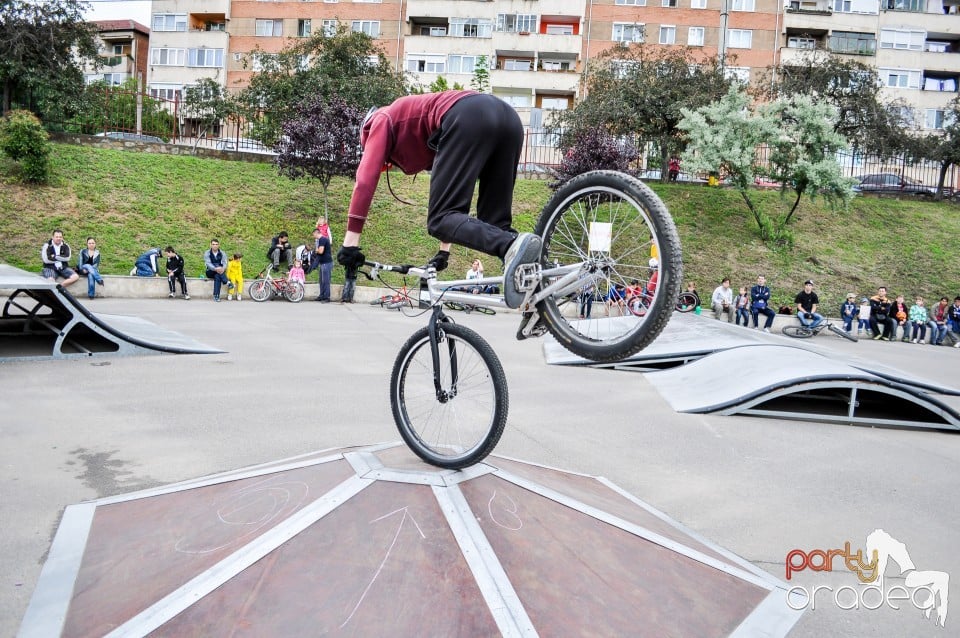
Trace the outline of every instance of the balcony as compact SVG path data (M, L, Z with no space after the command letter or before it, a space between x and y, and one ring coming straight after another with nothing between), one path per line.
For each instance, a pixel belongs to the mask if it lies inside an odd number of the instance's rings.
M829 16L833 14L833 10L829 3L805 0L791 0L785 9L786 13L803 14L812 15Z

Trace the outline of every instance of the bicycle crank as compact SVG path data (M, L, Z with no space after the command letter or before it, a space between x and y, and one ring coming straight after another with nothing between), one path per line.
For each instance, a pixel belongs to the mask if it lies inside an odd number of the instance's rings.
M518 341L524 340L528 338L541 336L547 332L546 324L542 319L537 311L523 313L522 320L516 335Z

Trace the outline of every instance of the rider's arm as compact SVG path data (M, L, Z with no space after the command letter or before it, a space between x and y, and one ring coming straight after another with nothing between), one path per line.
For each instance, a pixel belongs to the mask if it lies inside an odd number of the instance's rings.
M390 133L390 118L384 114L379 113L373 116L361 159L356 175L356 181L349 206L347 231L344 237L343 246L359 246L359 237L369 211L370 205L378 183L381 171L389 158Z

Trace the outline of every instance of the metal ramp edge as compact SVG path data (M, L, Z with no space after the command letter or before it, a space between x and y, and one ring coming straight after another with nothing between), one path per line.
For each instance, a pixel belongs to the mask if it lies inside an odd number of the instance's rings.
M141 318L116 315L97 315L91 312L60 285L48 281L36 275L0 263L0 289L11 290L0 313L0 362L45 359L57 359L108 355L125 356L164 353L179 354L211 354L223 352L180 333L168 330Z
M682 367L647 373L646 377L676 411L689 413L744 414L777 418L852 424L930 428L960 431L960 413L942 401L911 384L898 382L837 361L812 351L786 346L766 345L720 351ZM749 371L749 374L731 375L733 369Z

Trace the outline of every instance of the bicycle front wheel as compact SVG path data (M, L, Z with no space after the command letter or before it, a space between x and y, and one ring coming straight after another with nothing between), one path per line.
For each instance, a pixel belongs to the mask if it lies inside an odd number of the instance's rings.
M543 240L542 263L566 265L584 263L594 270L595 283L600 293L605 295L618 286L626 287L632 285L654 290L643 316L630 315L579 320L578 303L581 291L571 291L560 297L548 297L537 305L548 329L562 345L575 354L600 362L621 360L644 348L658 336L668 321L674 308L682 278L682 264L680 240L669 212L657 195L638 179L615 171L592 171L569 180L554 194L541 213L535 231ZM657 259L657 265L650 261L653 256Z
M848 332L842 329L831 323L828 323L826 327L833 333L846 339L853 342L858 342L858 338L856 334L851 332Z
M781 331L783 335L796 338L809 338L815 335L814 331L806 327L798 325L784 326Z
M502 366L492 348L476 333L466 327L450 323L439 325L439 353L438 388L434 379L434 368L428 327L421 328L403 345L394 364L390 385L392 413L402 438L415 454L428 463L446 469L460 469L479 462L493 450L502 435L508 413L508 388Z
M485 306L476 306L472 309L477 312L481 314L491 316L496 315L496 311L492 308Z
M272 287L266 279L258 279L251 283L248 289L248 293L251 299L258 302L261 302L269 300L273 294Z
M692 311L695 309L697 302L697 296L690 292L684 292L679 294L676 306L676 310L683 313Z
M288 282L284 289L283 294L286 299L291 302L296 303L300 302L304 296L304 286L298 281L291 281L293 282Z
M456 311L464 311L464 305L458 302L450 301L444 302L444 306L448 309Z

